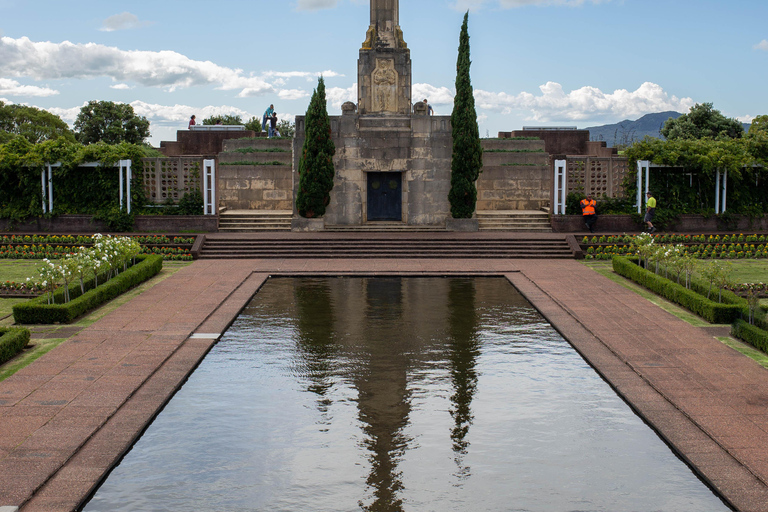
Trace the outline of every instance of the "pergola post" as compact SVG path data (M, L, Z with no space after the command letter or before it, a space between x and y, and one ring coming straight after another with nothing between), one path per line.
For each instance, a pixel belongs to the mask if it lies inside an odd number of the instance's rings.
M43 213L51 213L53 209L53 197L52 174L52 167L61 167L61 162L57 162L53 164L47 163L41 172L42 200L42 209ZM48 200L47 209L46 206L46 194ZM46 170L47 172L47 180L46 177Z
M646 161L637 161L637 187L636 202L637 212L641 213L644 203L645 193L647 193L649 189L650 165L650 161L644 160ZM645 189L643 192L643 174L645 174Z
M216 205L215 201L216 195L216 182L215 159L203 159L203 175L204 215L216 215Z
M720 190L721 174L718 168L716 172L716 176L715 199L715 214L720 214Z
M46 187L46 169L51 170L47 163L45 168L41 171L41 180L42 202L42 212L46 214L46 194L47 196Z
M120 207L123 208L123 169L125 169L125 179L126 183L125 188L125 200L127 213L130 214L131 210L131 181L132 177L131 160L120 160L118 164L119 168L120 184Z
M555 160L554 165L554 215L564 215L566 212L566 205L567 183L566 175L567 171L567 160Z

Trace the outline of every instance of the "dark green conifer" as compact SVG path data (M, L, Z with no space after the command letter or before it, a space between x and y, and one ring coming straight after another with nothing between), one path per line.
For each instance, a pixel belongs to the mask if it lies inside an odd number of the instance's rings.
M335 173L333 159L335 148L331 135L330 121L328 116L324 81L322 75L318 81L317 89L313 93L305 118L305 139L299 164L299 186L296 202L297 210L302 217L313 218L323 216L330 201L330 192L333 187L333 182Z
M457 62L456 91L453 111L451 116L453 143L451 170L451 188L449 194L450 205L452 218L471 218L475 210L477 196L476 181L482 168L482 152L472 87L470 79L470 53L468 29L468 12L465 14L461 30Z

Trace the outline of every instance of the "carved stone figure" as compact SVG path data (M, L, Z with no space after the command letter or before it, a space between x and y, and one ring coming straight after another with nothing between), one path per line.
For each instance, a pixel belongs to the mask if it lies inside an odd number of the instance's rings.
M373 73L372 80L374 91L374 111L385 112L394 112L397 110L396 97L396 91L398 74L394 69L394 61L387 59L377 59L376 64L376 68Z

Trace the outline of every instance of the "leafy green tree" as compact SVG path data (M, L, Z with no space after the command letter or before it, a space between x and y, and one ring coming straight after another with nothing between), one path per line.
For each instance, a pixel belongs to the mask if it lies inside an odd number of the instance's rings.
M262 120L254 116L250 120L246 122L244 126L245 126L246 130L251 130L257 133L261 133Z
M34 107L14 104L7 105L0 101L0 143L6 142L15 136L21 136L34 144L64 136L69 140L74 141L74 134L63 120L54 114Z
M145 117L136 115L132 106L128 104L105 101L91 101L81 108L74 125L77 139L84 144L92 144L98 142L103 142L109 144L118 144L122 142L127 142L133 144L141 144L150 134L149 127L150 123Z
M756 135L759 133L763 133L768 134L768 115L759 115L754 118L750 126L748 133L751 136Z
M305 139L299 164L299 188L296 201L297 210L302 217L310 218L323 216L330 201L330 192L333 187L334 171L333 158L335 151L327 109L324 79L320 76L317 88L313 93L305 119Z
M244 124L240 115L232 115L227 114L223 115L214 115L207 118L202 121L202 125L214 125L218 124L227 125L242 125Z
M287 120L282 120L277 122L277 129L281 137L285 137L292 138L295 134L295 124Z
M470 51L468 29L468 11L464 17L461 29L457 63L456 92L453 111L451 116L453 145L451 168L451 188L449 194L450 205L452 218L471 218L475 210L477 195L476 182L482 169L482 147L480 141L473 91L470 78Z
M733 139L743 137L744 131L742 123L735 119L727 118L718 110L714 109L712 103L702 103L691 107L690 112L675 119L669 118L661 129L661 133L667 140L713 138L728 138Z

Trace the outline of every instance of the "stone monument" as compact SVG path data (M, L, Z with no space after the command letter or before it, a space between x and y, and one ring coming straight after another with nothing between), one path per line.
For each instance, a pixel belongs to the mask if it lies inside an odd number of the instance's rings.
M452 135L450 115L431 115L427 105L421 101L413 102L410 51L405 43L399 21L399 0L370 0L370 22L358 59L358 101L343 103L341 116L330 116L331 131L336 149L334 186L330 194L330 202L323 219L326 226L374 226L377 230L385 224L400 224L419 227L453 228L448 197L451 179ZM484 141L484 147L495 150L494 158L488 158L478 183L478 209L496 210L539 209L549 201L549 178L542 141ZM305 137L305 116L296 116L296 136L293 141L293 167L294 219L298 216L295 206L299 162Z
M370 25L366 33L366 38L361 48L358 63L358 108L361 115L377 113L384 114L411 114L411 65L410 52L403 38L403 34L399 24L399 0L371 0L370 10L371 14Z

